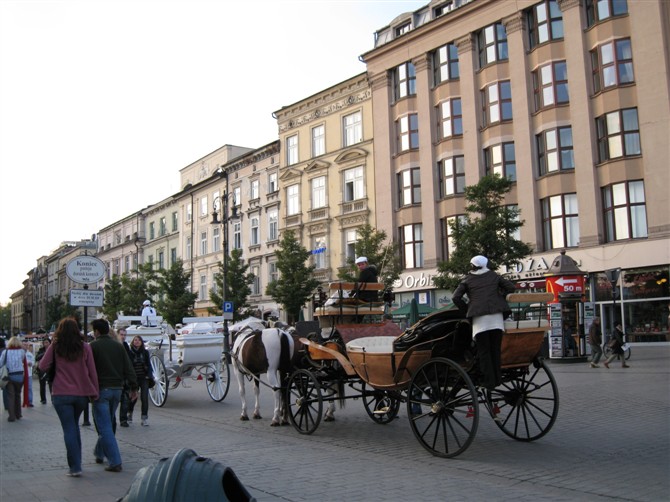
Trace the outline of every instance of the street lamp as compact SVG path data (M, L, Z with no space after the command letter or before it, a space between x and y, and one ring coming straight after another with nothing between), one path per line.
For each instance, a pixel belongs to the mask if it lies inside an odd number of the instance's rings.
M235 220L238 218L234 200L233 203L232 214L228 216L228 173L220 167L218 172L225 180L225 188L221 208L221 217L219 220L219 214L215 206L212 215L212 224L215 225L223 224L223 230L223 303L221 307L224 317L223 324L224 350L227 364L231 363L228 323L228 319L225 318L224 305L227 300L227 287L228 257L229 253L228 248L228 224L230 220Z

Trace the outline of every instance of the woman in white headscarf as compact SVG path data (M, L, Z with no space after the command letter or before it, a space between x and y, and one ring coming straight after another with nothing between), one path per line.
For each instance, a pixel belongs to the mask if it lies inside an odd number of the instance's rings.
M506 300L507 294L514 292L515 288L514 284L488 268L488 258L479 255L472 258L470 272L461 282L454 293L452 300L461 311L466 312L467 317L471 319L473 340L475 338L480 371L483 377L480 385L488 389L493 389L501 384L501 350L502 336L504 329L504 318L503 313L511 310ZM466 294L468 298L467 304L463 299Z

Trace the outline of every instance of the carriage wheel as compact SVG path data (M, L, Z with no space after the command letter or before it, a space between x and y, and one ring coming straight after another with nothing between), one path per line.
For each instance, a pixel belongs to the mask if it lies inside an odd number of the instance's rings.
M230 383L230 369L225 360L219 362L208 364L206 368L206 382L207 390L212 400L219 402L223 401L227 395Z
M168 393L169 381L164 363L158 355L152 354L150 357L150 362L155 382L154 388L149 389L150 398L154 405L161 408L166 402Z
M296 371L290 376L286 390L289 416L289 420L298 431L302 434L311 434L316 430L321 420L323 411L323 400L320 385L315 376L309 371L301 369Z
M532 441L545 435L552 427L557 417L559 405L558 387L552 374L544 361L537 359L527 368L512 370L512 377L509 381L503 374L503 386L487 392L487 397L497 413L495 424L506 434L519 441Z
M363 381L362 388L363 403L368 414L373 421L379 424L388 424L396 418L401 404L399 399L394 395L387 391L377 390L367 390Z
M414 374L407 392L407 410L412 430L415 436L424 448L436 456L448 458L454 457L465 451L473 441L478 428L479 410L476 390L467 373L457 363L445 358L434 358L421 365Z

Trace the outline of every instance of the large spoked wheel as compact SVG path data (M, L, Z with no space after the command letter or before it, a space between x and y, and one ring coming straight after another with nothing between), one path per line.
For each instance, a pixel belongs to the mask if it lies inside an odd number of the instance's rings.
M372 420L379 424L387 424L395 419L400 408L400 400L395 396L387 391L377 390L367 390L364 382L362 388L363 401L366 411Z
M478 428L479 410L476 389L466 372L457 363L445 358L435 358L428 361L418 368L411 381L407 396L407 410L412 430L415 436L424 448L436 456L447 458L455 457L465 451L473 441Z
M320 385L315 376L309 371L300 369L296 371L290 376L287 387L287 401L288 405L289 419L293 426L302 434L312 434L317 428L321 420L323 411L323 400Z
M150 398L154 405L161 408L166 402L168 394L169 381L164 363L158 355L152 354L150 357L150 362L155 382L154 388L149 389Z
M206 368L206 384L208 393L212 400L219 402L223 401L227 395L230 383L230 370L229 366L225 360L215 363L208 364Z
M496 424L505 434L519 441L532 441L542 437L552 428L557 417L559 405L558 387L551 372L543 360L538 359L526 368L522 368L506 371L511 373L512 379L505 378L502 386L487 392L487 396L496 414Z

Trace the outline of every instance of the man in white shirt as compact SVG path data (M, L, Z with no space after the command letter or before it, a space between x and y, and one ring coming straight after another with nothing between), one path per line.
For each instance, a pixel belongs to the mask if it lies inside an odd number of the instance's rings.
M156 316L156 310L151 305L150 299L143 302L143 309L141 315L143 319L143 324L146 326L156 326L154 318L150 320L147 318Z

